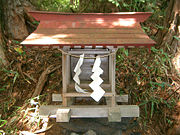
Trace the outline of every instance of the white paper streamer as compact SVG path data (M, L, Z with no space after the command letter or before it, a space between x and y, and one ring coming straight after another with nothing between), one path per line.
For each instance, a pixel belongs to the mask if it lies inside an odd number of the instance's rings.
M79 74L80 76L81 70L80 68L83 63L84 59L84 54L82 54L81 56L80 54L80 59L78 61L74 70L75 74L73 78L74 81L79 85L80 85Z
M91 77L93 81L89 84L89 85L93 91L93 92L90 96L97 102L102 98L105 92L100 86L101 85L103 81L100 77L100 76L103 72L103 71L100 67L101 61L99 56L97 56L93 67L92 72L94 72Z
M82 72L80 68L83 63L84 59L84 54L82 54L81 56L80 54L80 59L78 61L74 70L75 74L73 78L73 79L75 82L75 90L80 93L88 93L77 85L80 85L80 81L79 76L81 73Z
M75 84L75 90L80 93L89 93L87 92L78 86L76 82Z

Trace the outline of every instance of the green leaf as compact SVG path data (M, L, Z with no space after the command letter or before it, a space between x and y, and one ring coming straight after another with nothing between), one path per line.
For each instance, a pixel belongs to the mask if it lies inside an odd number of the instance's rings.
M140 0L140 2L145 3L145 0Z
M35 24L39 24L41 22L35 21L31 23Z
M147 108L147 104L145 104L145 117L147 118L148 113Z
M16 72L14 77L13 80L13 84L14 84L16 80L19 75L18 72Z
M123 6L125 7L129 7L129 5L123 2Z
M128 56L128 50L124 48L122 48L125 55Z
M7 122L8 121L4 120L0 119L0 124L1 122L0 127L0 128L4 126Z
M154 47L151 47L151 51L156 53L160 51Z
M154 102L151 102L151 118L152 118L154 110Z
M18 47L13 48L16 49L14 50L20 54L24 53L23 52L22 48Z
M158 25L156 23L156 26L155 24L156 28L163 30L164 28L164 26Z
M139 106L140 106L144 105L148 103L148 101L144 101L144 102L139 104Z
M11 41L16 44L20 44L20 41L14 40Z
M176 36L172 36L177 40L180 41L180 38Z

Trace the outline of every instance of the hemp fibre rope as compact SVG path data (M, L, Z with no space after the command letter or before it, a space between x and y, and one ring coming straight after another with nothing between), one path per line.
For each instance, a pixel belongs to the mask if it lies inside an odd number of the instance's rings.
M63 53L62 54L68 55L73 57L80 58L80 56L72 54L66 52L61 49L57 49L59 50ZM117 51L117 48L116 51L110 53L105 55L99 55L100 58L109 57L107 56L115 55ZM96 59L96 57L84 57L82 58L89 59Z

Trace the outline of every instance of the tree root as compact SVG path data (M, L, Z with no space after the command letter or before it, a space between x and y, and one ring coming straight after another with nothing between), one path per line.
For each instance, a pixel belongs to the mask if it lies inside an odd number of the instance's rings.
M37 84L34 92L32 95L32 98L37 96L40 95L41 91L42 92L44 85L46 82L49 74L53 72L61 67L61 65L55 67L52 65L50 65L50 66L45 69L47 70L44 70L40 76Z

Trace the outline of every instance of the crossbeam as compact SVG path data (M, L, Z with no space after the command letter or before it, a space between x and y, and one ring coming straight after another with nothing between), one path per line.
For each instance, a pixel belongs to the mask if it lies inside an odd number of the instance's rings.
M98 118L109 117L109 110L112 110L111 107L101 105L97 106L99 105L94 106L96 105L87 106L89 105L79 105L67 107L63 107L59 105L44 105L40 107L40 109L39 113L41 117L45 117L49 116L55 118L56 118L56 114L57 110L66 109L70 109L71 111L71 118ZM119 117L139 117L139 107L136 105L118 105L114 107L113 106L113 110L115 107L117 111L118 109L119 115ZM112 120L111 121L112 123Z

